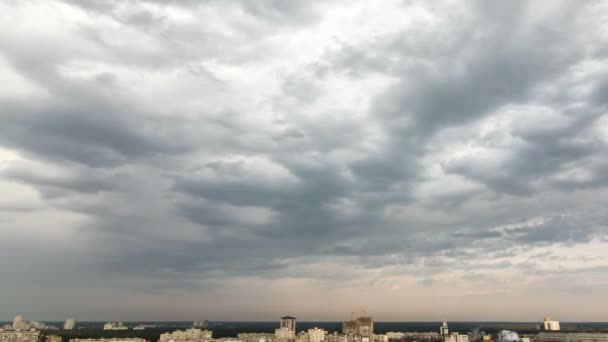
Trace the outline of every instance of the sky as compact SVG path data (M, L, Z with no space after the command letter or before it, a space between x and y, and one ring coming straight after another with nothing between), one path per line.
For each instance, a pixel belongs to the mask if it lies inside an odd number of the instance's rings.
M19 313L32 320L61 320L71 316L81 320L276 320L287 313L303 320L342 320L363 308L378 321L500 320L539 321L545 314L564 321L607 321L608 271L608 1L374 1L346 0L66 1L0 0L0 320L10 320Z

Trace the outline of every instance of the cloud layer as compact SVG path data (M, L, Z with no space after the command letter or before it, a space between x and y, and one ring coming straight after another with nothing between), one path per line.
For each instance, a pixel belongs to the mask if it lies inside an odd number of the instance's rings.
M189 319L193 318L266 320L288 312L304 319L340 319L361 306L383 320L535 320L548 313L565 320L601 320L608 282L608 210L608 30L608 4L602 2L512 1L502 3L437 1L232 1L149 1L92 1L0 1L0 163L0 250L2 281L0 285L1 316L8 320L19 312L37 319Z

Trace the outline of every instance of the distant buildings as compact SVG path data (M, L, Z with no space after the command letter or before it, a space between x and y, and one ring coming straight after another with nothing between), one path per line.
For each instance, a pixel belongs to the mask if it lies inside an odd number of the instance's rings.
M109 322L105 324L104 325L103 330L128 330L128 327L124 326L122 322Z
M551 332L540 332L538 335L538 342L608 342L608 333L573 333Z
M544 317L544 330L549 331L559 331L560 329L560 325L559 321L551 320L551 318L547 316L548 317Z
M10 330L6 331L4 330L0 330L0 342L39 342L41 335L40 331L32 330L25 331L21 330Z
M29 322L22 317L23 316L17 315L14 319L12 326L13 331L14 330L28 330L32 329L43 330L57 330L58 328L54 326L50 326L40 322L33 321Z
M197 320L193 322L193 327L200 328L207 328L209 325L209 321L207 320Z
M147 342L145 339L141 338L99 338L95 339L70 339L69 342Z
M191 328L191 329L182 330L178 330L171 333L164 333L160 335L159 342L204 342L212 339L212 332L208 330L204 330Z
M64 323L63 328L65 330L73 330L75 327L76 322L75 319L71 318L67 319L66 320Z
M392 340L402 340L405 336L406 335L402 332L387 332L386 334L389 341Z
M236 338L242 342L274 342L276 339L275 335L267 333L239 333Z

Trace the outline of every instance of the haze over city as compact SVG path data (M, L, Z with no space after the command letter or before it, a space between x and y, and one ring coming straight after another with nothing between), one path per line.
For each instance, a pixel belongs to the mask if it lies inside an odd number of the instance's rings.
M175 1L22 1L0 0L0 299L0 322L21 315L33 320L124 321L166 320L273 321L288 313L303 321L344 321L355 311L365 309L377 321L539 321L548 314L564 321L607 321L608 273L608 1L344 1L239 0Z

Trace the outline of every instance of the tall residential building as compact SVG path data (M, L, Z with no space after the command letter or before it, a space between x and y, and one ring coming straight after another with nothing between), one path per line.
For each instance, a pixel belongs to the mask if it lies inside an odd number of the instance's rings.
M359 317L354 320L348 321L343 322L342 329L342 333L347 335L349 334L353 335L357 335L369 338L373 336L373 319L370 317Z
M66 320L64 323L63 328L65 330L73 330L75 327L76 322L75 319L71 318L67 319Z
M503 330L499 332L498 337L498 342L519 342L519 337L517 333L517 332L507 330Z
M560 325L559 321L551 320L551 318L547 316L548 317L544 317L544 330L549 331L559 331L560 329Z
M445 320L439 330L439 334L442 336L450 335L449 334L449 330L448 325L446 321Z
M281 317L280 324L280 328L287 328L293 330L295 333L296 327L296 319L295 317L287 316L283 316L285 317Z

